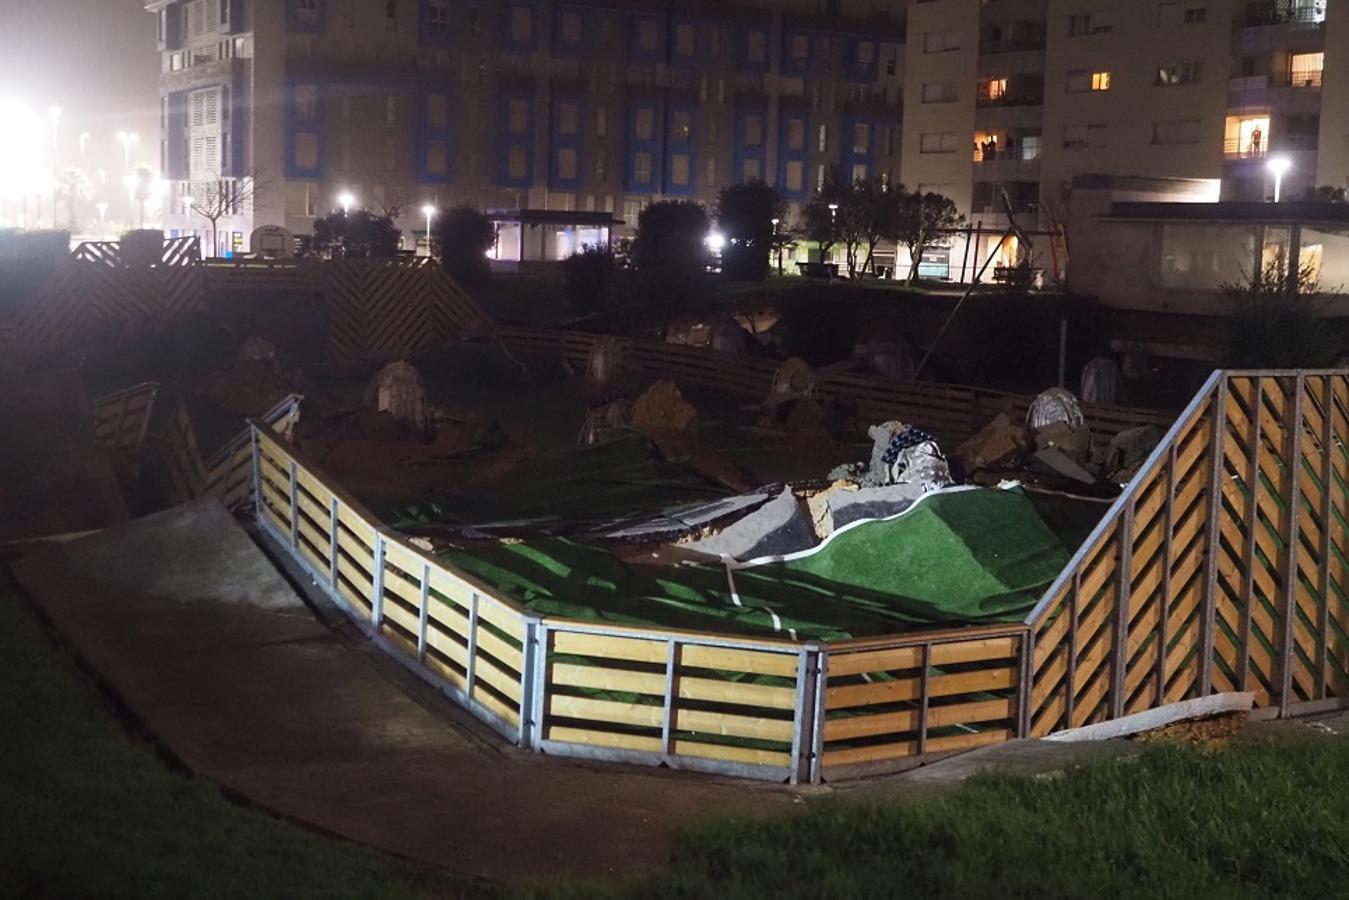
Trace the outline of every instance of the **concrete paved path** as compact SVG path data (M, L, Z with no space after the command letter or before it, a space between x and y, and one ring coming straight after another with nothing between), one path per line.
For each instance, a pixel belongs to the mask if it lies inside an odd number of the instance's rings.
M463 873L496 879L545 877L569 870L594 875L633 871L668 861L674 828L698 813L728 809L769 810L793 801L786 789L656 770L585 764L521 752L480 736L484 732L388 674L387 665L318 621L236 522L213 500L168 511L69 543L44 547L13 564L14 575L58 629L157 737L189 767L268 809L349 838Z

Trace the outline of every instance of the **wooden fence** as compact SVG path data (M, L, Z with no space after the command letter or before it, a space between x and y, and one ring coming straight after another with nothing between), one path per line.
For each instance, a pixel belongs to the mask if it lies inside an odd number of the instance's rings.
M1028 617L1021 623L936 630L823 644L767 640L541 617L439 561L379 522L262 423L252 423L250 434L258 520L381 646L520 745L544 752L670 766L792 782L814 782L903 767L1017 737L1042 736L1216 694L1247 690L1271 716L1349 703L1349 582L1349 371L1215 373Z
M318 296L329 322L328 361L342 366L384 361L409 355L469 332L491 329L491 320L440 266L428 258L402 258L387 260L294 260L246 261L200 260L191 238L165 242L162 257L153 264L139 264L125 260L120 245L110 242L81 244L23 304L0 309L0 351L12 347L28 352L56 353L115 338L139 328L161 325L189 312L205 308L209 296L232 292L289 292Z
M96 398L91 403L93 408L95 440L117 452L136 453L142 447L152 417L159 386L157 382L147 382L139 385Z
M230 510L238 510L253 503L253 479L251 425L243 429L207 458L202 456L187 404L180 397L166 431L162 483L165 494L176 504L202 496L213 496ZM303 395L290 394L258 418L284 440L290 440L300 415Z
M963 386L914 381L900 381L847 373L823 371L816 373L818 394L825 398L856 404L860 414L875 420L898 420L920 425L948 443L962 441L1004 411L1015 420L1024 420L1034 397ZM636 339L620 340L623 362L658 376L686 384L761 399L768 395L778 363L768 360L727 354L705 348ZM574 366L584 367L595 345L612 338L597 334L504 326L497 331L500 338L526 352L560 357ZM1145 425L1168 427L1175 417L1153 410L1084 405L1083 412L1094 434L1107 440L1122 431Z

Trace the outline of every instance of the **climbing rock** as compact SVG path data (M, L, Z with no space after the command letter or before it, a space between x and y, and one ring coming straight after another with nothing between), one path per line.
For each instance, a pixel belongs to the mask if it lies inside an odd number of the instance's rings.
M418 432L425 432L429 421L430 410L425 386L417 370L405 360L398 360L384 367L371 381L366 392L365 404L367 408L377 412L387 412L398 422Z
M1081 381L1081 398L1084 403L1096 405L1120 405L1124 398L1124 383L1122 371L1115 361L1106 357L1099 357L1088 362L1083 371Z

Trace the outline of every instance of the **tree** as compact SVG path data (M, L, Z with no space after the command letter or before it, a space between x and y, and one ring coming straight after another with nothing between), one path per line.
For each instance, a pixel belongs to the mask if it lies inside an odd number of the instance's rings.
M897 233L905 195L902 187L893 189L878 177L857 180L842 193L839 199L838 222L839 236L845 246L846 262L850 278L856 278L859 273L870 270L875 247L882 239L894 237Z
M823 259L827 260L840 236L837 211L848 188L840 182L837 169L831 169L811 199L802 209L798 229L803 239L817 244Z
M1287 258L1280 254L1243 283L1223 285L1224 315L1220 321L1219 340L1221 365L1231 368L1313 368L1334 366L1340 351L1341 337L1319 313L1325 304L1325 293L1321 289L1314 264L1308 263L1290 273Z
M630 258L637 272L640 294L655 302L686 304L701 297L705 288L708 250L705 243L709 228L707 213L700 204L686 201L664 201L649 205L639 215L637 233L631 245Z
M910 259L909 283L913 282L926 252L930 249L946 246L950 239L950 233L963 225L964 219L950 199L940 194L914 192L905 194L899 210L898 226L894 235L897 242L908 247Z
M66 206L68 227L72 232L78 230L77 219L77 210L80 203L88 200L91 194L91 184L81 169L67 168L60 173L56 180L56 199Z
M486 255L496 244L497 236L494 224L485 214L472 206L460 205L441 214L433 226L432 251L440 260L445 271L466 289L475 290L482 288L489 279L491 269Z
M218 234L220 219L239 214L241 208L251 205L260 190L265 189L268 183L259 172L255 171L249 175L237 178L219 178L192 184L190 188L190 204L187 211L206 219L211 228L211 246L207 256L215 256L219 246Z
M1308 187L1298 199L1302 202L1327 203L1346 203L1346 188L1327 185L1317 187Z
M780 222L786 215L786 202L778 191L761 180L754 179L744 183L725 187L719 192L716 207L718 225L726 242L722 256L722 271L730 279L763 281L771 270L771 254L775 239L773 220Z
M400 251L401 233L389 216L373 214L365 209L348 213L339 211L315 220L312 234L301 238L300 255L330 258L355 258L366 259L395 257Z

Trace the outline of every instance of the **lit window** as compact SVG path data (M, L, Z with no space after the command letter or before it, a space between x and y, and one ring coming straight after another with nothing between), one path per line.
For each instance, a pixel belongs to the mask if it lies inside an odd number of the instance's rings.
M672 137L675 142L683 143L689 141L691 134L691 114L685 110L678 110L673 113L672 120Z
M578 162L577 150L573 148L562 148L558 150L557 163L557 172L559 179L570 180L577 178Z
M509 149L507 160L507 176L513 180L520 180L528 177L527 153L524 147L514 146Z
M579 113L578 104L573 101L564 101L559 103L558 110L558 134L569 136L579 134Z
M869 123L855 123L853 127L853 145L852 149L854 154L862 155L870 153L871 137L871 129Z
M746 159L743 164L742 180L746 182L760 179L762 174L760 161L757 159Z
M818 152L822 153L827 151L828 137L828 127L826 123L821 123L818 128L817 146Z
M648 107L636 109L634 127L634 135L637 140L648 141L654 138L654 111Z
M1108 70L1101 72L1093 72L1091 82L1091 89L1094 91L1106 91L1110 89L1111 85L1111 74Z
M511 134L522 135L527 134L529 130L529 105L528 100L521 98L511 98L508 103L508 127Z
M294 101L296 118L301 121L310 122L317 120L318 116L318 88L313 85L297 85L294 90Z
M696 50L696 29L692 24L682 23L676 26L675 37L675 51L678 56L685 57L693 56Z
M792 118L787 120L787 146L790 151L800 151L804 150L805 135L805 121L800 118Z
M980 82L980 99L987 101L997 101L1003 99L1007 93L1008 79L1004 77L986 79Z
M688 154L674 154L671 158L671 181L674 186L681 187L687 187L690 183L690 159Z
M1295 87L1320 87L1322 83L1322 77L1324 65L1324 52L1319 52L1293 54L1290 59L1290 70L1289 83Z
M533 39L533 10L527 6L515 6L511 8L510 27L511 41L517 44L531 44Z
M852 168L852 182L866 181L868 175L868 167L864 164L855 164Z
M1169 86L1187 84L1199 82L1202 78L1203 65L1202 60L1159 67L1157 73L1155 84L1159 86Z
M801 192L804 188L804 163L797 160L787 161L785 169L785 185L787 190L794 193Z
M749 147L756 147L761 146L763 141L762 130L762 119L757 115L747 115L744 119L744 144Z
M633 158L633 182L638 185L650 185L652 176L652 154L648 152L637 152Z
M432 94L427 96L427 121L429 126L433 128L442 128L448 126L448 97L443 94ZM349 118L350 105L348 101L344 106L344 111Z

